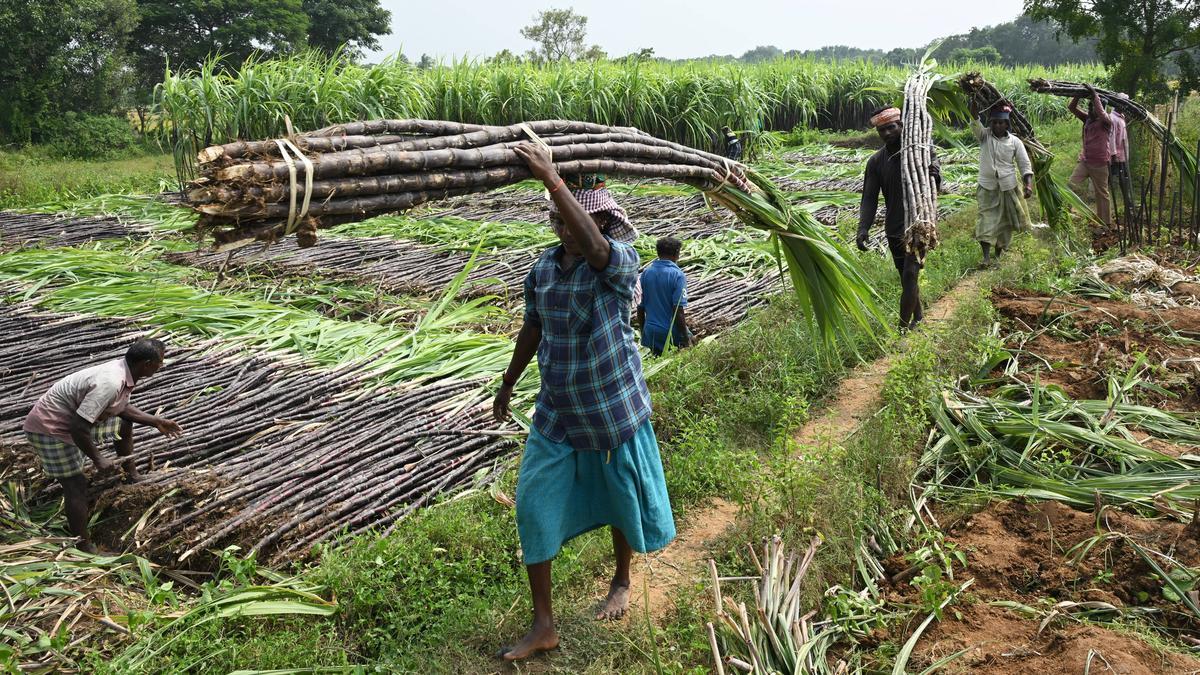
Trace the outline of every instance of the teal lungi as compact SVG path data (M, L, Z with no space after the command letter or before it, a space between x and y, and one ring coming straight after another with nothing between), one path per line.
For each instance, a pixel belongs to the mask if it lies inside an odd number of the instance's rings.
M634 551L645 553L661 549L675 538L675 529L658 447L651 423L648 419L629 440L610 452L576 451L567 442L555 443L533 428L530 432L520 466L516 497L517 523L525 564L530 565L554 559L564 542L606 524L621 531Z

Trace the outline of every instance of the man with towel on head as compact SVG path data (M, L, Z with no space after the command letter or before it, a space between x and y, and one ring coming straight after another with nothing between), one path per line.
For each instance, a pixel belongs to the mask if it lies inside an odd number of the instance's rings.
M630 318L630 307L640 259L632 244L637 235L626 214L604 187L602 176L559 176L548 149L529 143L513 148L551 195L550 224L560 243L541 254L524 282L524 320L493 408L497 419L508 418L513 387L535 355L541 380L531 427L521 460L516 491L516 522L535 612L530 630L519 642L500 651L503 659L513 662L556 647L559 641L551 604L551 564L565 542L601 526L610 528L615 561L614 574L597 619L618 620L629 609L631 553L658 551L676 536L658 445L650 419L651 403Z
M895 266L900 275L902 288L900 302L900 330L905 331L916 327L924 317L919 292L919 274L922 266L913 254L907 251L903 241L905 229L905 205L901 173L901 112L899 108L888 107L876 111L870 118L870 122L884 142L884 146L868 159L864 175L864 182L856 244L861 251L868 251L869 231L874 224L878 206L878 195L882 191L886 206L885 229L889 249ZM940 192L942 180L938 161L935 155L930 170Z
M980 146L980 158L977 184L978 218L975 237L981 246L984 265L991 265L1010 244L1013 230L1030 230L1031 225L1025 201L1032 195L1032 166L1023 142L1009 132L1012 107L1001 102L990 109L988 129L979 122L977 105L971 100L971 128Z

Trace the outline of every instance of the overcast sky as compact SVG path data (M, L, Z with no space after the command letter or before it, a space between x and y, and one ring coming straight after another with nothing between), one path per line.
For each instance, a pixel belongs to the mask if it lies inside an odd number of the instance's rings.
M563 0L381 0L381 4L392 12L392 34L381 38L381 50L371 56L376 59L401 50L413 61L424 53L441 57L488 56L506 48L521 54L533 45L518 34L541 9L571 7L589 18L587 44L597 44L614 57L652 46L657 57L680 58L720 54L739 55L759 45L774 45L782 49L812 49L835 44L884 49L919 46L937 37L1014 19L1022 12L1022 0L995 0L991 2L968 2L961 0L914 0L907 2L876 0L775 1L757 0L603 0L599 2L573 3Z

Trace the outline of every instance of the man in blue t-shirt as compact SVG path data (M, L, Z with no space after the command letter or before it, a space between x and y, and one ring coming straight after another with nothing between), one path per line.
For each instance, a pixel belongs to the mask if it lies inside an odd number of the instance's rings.
M642 345L647 347L656 356L661 355L669 340L678 349L692 344L692 335L686 323L685 310L687 303L686 276L677 264L682 244L677 238L665 237L657 240L656 249L659 257L642 272L640 279L642 294L637 310L638 320L642 327Z

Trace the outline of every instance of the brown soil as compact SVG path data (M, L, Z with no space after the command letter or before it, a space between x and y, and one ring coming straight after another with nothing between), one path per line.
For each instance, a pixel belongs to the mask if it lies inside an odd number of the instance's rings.
M1044 383L1058 385L1073 399L1106 399L1108 375L1132 369L1140 353L1144 354L1155 384L1173 393L1173 398L1145 390L1134 393L1143 403L1171 410L1200 410L1200 343L1170 338L1163 328L1165 321L1177 326L1186 321L1200 321L1200 312L1186 308L1166 310L1156 314L1125 303L1068 296L1057 298L1008 290L994 292L994 303L1010 328L1035 333L1032 338L1011 341L1007 348L1019 350L1016 357L1021 362L1020 377L1029 382L1036 376ZM1077 331L1037 331L1044 326L1067 327L1068 321Z
M1069 623L1051 625L1038 634L1038 622L1027 619L1010 610L976 603L961 609L962 620L944 621L932 627L918 646L918 653L909 664L914 670L965 649L969 650L938 672L951 674L986 673L993 675L1030 675L1034 673L1084 673L1090 660L1092 673L1131 675L1171 675L1200 672L1200 660L1182 654L1157 650L1140 638L1099 626Z
M732 526L740 508L732 502L717 498L706 508L689 519L689 524L665 550L639 558L634 569L634 581L630 601L633 618L644 617L644 607L649 606L651 615L656 619L662 619L675 605L674 593L683 586L704 577L707 561L712 556L709 550L710 543L716 540ZM602 590L607 593L607 579Z
M930 662L966 647L972 649L947 672L986 666L989 672L1013 673L1039 666L1046 672L1082 672L1089 648L1100 652L1117 672L1140 673L1189 672L1200 668L1200 659L1158 653L1144 641L1097 626L1083 626L1070 621L1054 622L1039 636L1037 622L1006 609L987 605L988 600L1013 600L1046 610L1040 599L1105 602L1117 606L1155 606L1163 610L1159 621L1195 634L1196 623L1180 611L1181 606L1164 598L1149 566L1133 548L1120 539L1098 543L1074 565L1071 549L1098 534L1095 516L1052 502L1015 501L996 503L948 528L947 539L968 555L968 565L960 578L975 578L968 603L959 605L960 620L948 611L944 620L931 626L917 647L922 662ZM1200 544L1195 533L1179 522L1149 520L1107 509L1100 531L1126 533L1141 545L1166 553L1190 567L1200 564ZM915 592L905 581L889 592L902 598ZM907 564L894 558L885 566L892 575Z
M142 537L148 533L190 510L226 483L212 473L197 473L189 477L176 479L168 486L140 483L115 485L97 494L93 509L100 519L92 529L92 536L101 547L115 551L132 551L166 566L179 567L177 546L180 541L187 541L190 533L206 530L220 523L227 514L225 510L218 510L197 519L181 529L173 540L156 537L161 545L150 548ZM208 556L195 556L187 561L191 566L199 565L202 570L216 562ZM143 526L125 536L152 509Z
M1200 338L1200 309L1184 307L1158 311L1140 308L1124 302L1094 298L1083 298L1069 295L1049 296L1038 293L1011 289L999 289L993 292L993 305L1019 328L1030 330L1053 322L1057 325L1087 331L1105 326L1131 325L1156 330L1169 327L1182 335Z

